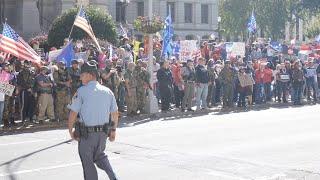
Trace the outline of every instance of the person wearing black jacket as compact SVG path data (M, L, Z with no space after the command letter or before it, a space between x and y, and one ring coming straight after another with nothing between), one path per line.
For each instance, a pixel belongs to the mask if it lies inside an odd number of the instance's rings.
M172 85L173 81L172 74L169 68L169 63L166 61L160 63L161 67L158 71L157 73L157 77L159 85L160 94L161 98L161 110L164 111L168 111L170 107L170 102L172 98Z
M205 109L207 109L207 101L206 101L208 93L209 74L209 73L205 65L206 61L203 57L199 58L199 63L197 67L195 68L196 74L196 96L197 110L200 110L200 108Z

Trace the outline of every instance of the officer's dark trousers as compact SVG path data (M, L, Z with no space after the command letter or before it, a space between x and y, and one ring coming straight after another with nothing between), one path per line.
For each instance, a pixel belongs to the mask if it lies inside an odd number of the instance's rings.
M34 114L35 101L33 96L30 92L26 90L22 90L20 95L21 111L21 118L23 122L28 117L32 122L32 118Z
M80 138L78 149L83 168L84 175L84 179L87 180L98 180L97 170L96 169L95 164L101 169L105 171L107 174L110 180L117 180L117 179L110 164L106 154L104 152L106 145L106 134L103 132L98 132L96 133L89 133L88 137L87 139L83 138Z

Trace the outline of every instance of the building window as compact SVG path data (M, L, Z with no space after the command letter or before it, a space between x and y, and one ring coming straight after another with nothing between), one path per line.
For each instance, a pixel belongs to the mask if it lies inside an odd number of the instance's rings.
M125 22L126 20L126 3L122 2L116 2L116 21L119 22Z
M202 4L201 7L201 23L206 24L210 23L209 22L209 6L206 4Z
M169 13L169 9L170 7L171 14L172 22L175 22L175 2L167 2L167 16Z
M140 16L144 16L144 2L137 2L137 12L138 14L136 15Z
M184 8L185 14L184 12L185 16L185 23L192 23L193 16L192 5L191 3L186 3L184 4Z

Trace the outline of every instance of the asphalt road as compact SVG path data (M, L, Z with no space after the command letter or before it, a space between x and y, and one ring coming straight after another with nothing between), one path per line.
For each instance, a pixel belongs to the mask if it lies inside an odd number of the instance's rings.
M192 116L159 118L155 120L148 120L132 123L126 123L126 127L119 128L116 142L107 144L106 152L120 180L290 180L320 180L320 147L319 143L320 135L319 131L320 125L320 105L302 107L276 108L237 113L223 113L215 112L200 114L196 114ZM78 155L76 142L66 142L70 139L66 130L52 130L39 132L0 136L0 180L77 180L82 179L82 169ZM104 172L98 170L100 179L108 179Z

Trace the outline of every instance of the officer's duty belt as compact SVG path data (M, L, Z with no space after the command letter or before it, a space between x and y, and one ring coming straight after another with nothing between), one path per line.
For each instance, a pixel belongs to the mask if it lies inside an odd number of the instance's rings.
M86 127L86 129L88 133L99 132L104 132L104 126L93 126L91 127Z

